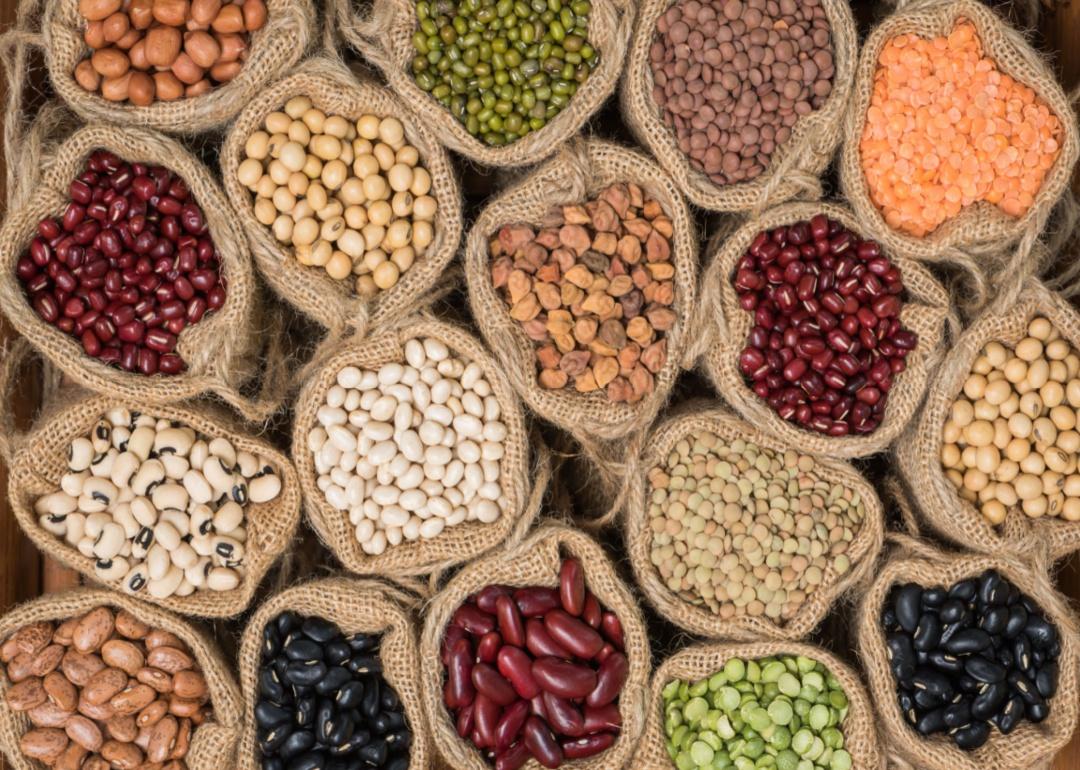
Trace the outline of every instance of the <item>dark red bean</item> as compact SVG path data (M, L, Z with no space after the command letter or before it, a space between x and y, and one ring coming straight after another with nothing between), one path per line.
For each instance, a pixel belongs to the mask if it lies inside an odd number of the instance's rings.
M505 707L517 700L518 696L509 680L487 663L478 663L473 667L471 672L472 684L478 692L483 694L499 705Z
M139 350L138 357L138 368L139 372L145 375L152 375L157 373L159 368L159 361L158 354L153 350L144 347Z
M174 335L160 329L151 329L145 334L144 344L153 351L160 353L167 353L172 351L175 347L177 340Z
M571 652L553 640L546 630L542 621L534 618L526 620L526 648L536 657L549 656L568 658L572 656Z
M597 675L591 668L554 657L541 657L532 663L532 674L542 690L550 692L565 698L584 698L596 687Z
M139 320L133 320L118 327L117 334L122 341L132 343L141 343L145 335L145 326L143 322Z
M596 688L586 697L586 704L595 707L601 707L614 701L618 696L628 676L629 670L629 662L623 653L615 652L605 658L598 670Z
M565 612L576 617L582 614L585 604L585 587L584 572L580 563L575 559L565 559L562 564L560 571L559 586L559 594L562 607Z
M530 587L516 590L513 597L521 613L527 618L535 618L544 616L547 612L561 606L559 595L554 589L539 587Z
M444 666L448 665L450 657L450 651L453 646L458 640L467 638L465 630L459 626L450 624L446 627L442 644L440 648L440 658Z
M586 660L593 658L603 646L604 642L602 637L592 628L581 620L570 615L561 609L553 609L544 616L544 627L553 641L568 650L575 655Z
M518 647L505 645L498 652L496 664L499 671L511 684L519 696L525 699L535 698L541 691L531 671L532 661L528 654Z
M472 704L476 691L472 682L473 652L471 644L468 639L461 638L451 647L447 669L447 687L445 693L446 705L451 708L459 708Z
M474 729L480 740L475 743L480 748L494 748L496 740L496 731L502 711L501 707L481 692L477 694L473 705L474 717Z
M495 761L495 770L519 770L528 761L531 756L530 752L523 742L518 742L503 752L496 754Z
M521 732L523 726L530 714L529 702L525 700L518 700L504 710L495 730L494 745L496 752L504 752L516 741Z
M89 355L95 357L100 355L102 347L101 342L94 333L92 329L87 329L81 333L81 343L84 351Z
M484 612L474 605L464 604L455 612L450 624L460 626L474 636L481 636L495 630L496 624L494 616Z
M548 724L557 734L572 737L577 737L584 734L584 716L568 699L562 698L546 690L542 695Z
M602 617L602 609L596 597L588 592L582 613L581 618L588 626L594 629L599 629Z
M620 730L622 722L621 713L617 705L613 703L602 707L596 708L586 705L584 711L584 729L587 734L591 734L603 731Z
M169 353L170 354L160 355L158 363L160 372L171 375L182 372L185 368L185 363L177 354Z
M477 645L477 657L480 662L489 663L494 663L496 659L498 652L503 643L499 633L493 631L483 635Z
M525 647L525 628L516 604L509 596L501 595L496 598L496 613L501 634L506 643L518 647Z
M219 310L224 304L226 297L224 286L219 283L212 289L206 295L208 310Z
M563 753L559 744L545 723L535 716L530 716L526 721L523 730L523 742L533 757L542 765L547 768L557 768L563 762Z
M597 755L612 746L615 741L615 735L611 733L600 733L579 738L575 738L561 741L561 746L566 760L582 759Z

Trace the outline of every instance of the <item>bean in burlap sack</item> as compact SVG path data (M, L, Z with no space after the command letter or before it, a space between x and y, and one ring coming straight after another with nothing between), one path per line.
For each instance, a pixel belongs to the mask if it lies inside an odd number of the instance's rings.
M651 554L653 535L649 517L652 488L648 481L649 470L665 461L677 443L690 435L711 431L725 442L741 439L783 454L787 448L782 442L765 434L720 408L698 402L686 404L665 418L648 436L643 453L631 466L623 525L628 556L638 582L647 599L664 617L682 628L704 637L744 640L764 638L794 640L808 636L826 616L832 605L867 576L877 561L883 543L884 513L872 486L849 463L824 457L815 458L815 470L821 478L840 483L856 492L864 504L864 517L847 552L851 565L846 574L838 575L831 564L824 570L821 583L800 607L796 615L784 623L744 614L726 620L706 607L692 604L670 590L652 563Z
M1047 289L1035 279L1028 279L1014 305L996 303L963 332L945 358L930 388L919 416L896 446L899 468L908 488L915 499L922 516L935 532L962 547L988 553L1008 552L1019 555L1044 554L1056 559L1080 548L1080 523L1053 517L1029 518L1018 506L1010 509L1002 526L993 527L973 504L961 498L941 465L942 431L954 401L961 392L973 364L987 343L996 340L1010 347L1026 336L1030 319L1045 316L1072 346L1080 351L1080 316L1068 301Z
M83 615L95 608L103 606L126 611L151 627L171 632L185 642L206 678L214 718L193 731L190 748L185 760L188 770L221 770L232 766L243 718L240 693L229 666L215 643L204 630L164 610L145 603L133 597L102 589L80 588L61 593L46 595L16 607L0 618L0 639L6 639L23 626L40 621L60 622ZM13 712L7 704L6 691L11 685L5 673L0 675L0 746L12 770L40 770L45 766L20 754L19 740L32 726L26 713Z
M610 770L624 767L635 749L642 729L651 660L647 634L641 612L631 591L622 583L601 547L585 534L562 525L544 525L524 540L489 554L465 567L427 604L421 642L421 687L428 721L437 749L454 770L490 770L491 766L471 743L458 737L453 719L443 702L444 668L439 654L445 629L454 613L468 597L487 585L500 584L512 587L542 586L557 587L563 558L577 558L583 567L587 589L594 594L602 606L618 615L625 635L625 653L630 663L629 676L617 702L623 718L621 732L612 747L592 758L568 762L563 766L581 770ZM528 759L522 770L539 770L541 766L533 759Z
M257 269L274 291L328 329L328 345L352 328L362 337L368 331L402 317L430 301L434 292L448 290L447 281L440 281L459 244L461 233L461 196L449 157L433 132L421 121L417 120L393 93L372 83L359 81L340 63L323 57L308 60L295 72L269 86L245 107L225 138L220 160L226 194L251 243ZM267 114L277 111L293 96L306 96L325 113L342 115L353 122L364 114L396 117L404 124L406 140L420 151L420 163L431 173L433 195L438 203L432 244L392 289L380 292L373 301L358 297L351 284L330 278L322 268L303 266L294 257L293 248L277 241L270 229L254 218L252 193L237 179L237 168L244 158L245 140L261 127Z
M880 242L886 253L927 261L952 263L965 269L973 278L973 305L980 306L995 289L1015 294L1020 278L1038 272L1040 260L1033 257L1033 247L1056 203L1067 188L1080 150L1076 115L1053 73L1021 34L978 0L916 0L898 3L898 10L874 29L862 47L844 131L845 141L840 154L840 172L843 191L864 231ZM1064 124L1059 157L1047 175L1032 207L1020 218L1011 217L992 204L982 201L965 209L924 238L914 238L890 227L872 200L862 171L860 146L880 54L887 42L900 34L914 34L928 38L950 34L959 19L969 20L976 28L985 55L993 60L999 70L1033 89ZM1001 279L997 287L988 282L994 275ZM1012 253L1008 248L1020 241L1020 247Z
M541 128L506 146L493 147L468 132L462 123L431 95L419 88L413 77L411 63L416 51L411 40L418 25L415 0L326 0L328 47L335 46L337 37L360 52L366 61L379 68L391 88L416 115L419 121L430 128L446 146L474 162L488 166L517 167L537 163L552 155L561 145L579 132L613 92L621 74L636 7L632 0L594 0L589 18L588 41L600 56L600 62L564 108Z
M273 325L276 319L262 315L246 240L234 219L223 194L205 167L173 139L146 129L101 125L81 127L59 145L55 153L36 164L45 167L33 194L21 208L9 212L0 231L0 305L13 326L46 357L79 385L129 401L160 403L174 402L206 393L215 393L251 420L263 420L277 408L280 395L276 386L266 397L249 400L237 390L257 373L264 324ZM222 307L180 333L177 352L188 366L182 374L146 376L112 367L86 355L79 341L42 320L34 311L15 272L16 263L37 233L37 225L41 218L59 216L67 206L69 182L81 173L90 154L98 149L107 149L127 161L160 164L176 172L190 188L193 200L201 206L220 259L221 272L227 283L227 298ZM279 377L280 356L268 353L268 378L275 381ZM267 339L273 343L277 334L269 334Z
M1005 556L982 556L944 553L916 538L891 533L889 539L900 546L880 570L862 597L855 623L858 651L890 754L920 770L1016 770L1020 768L1048 770L1055 754L1068 743L1075 729L1080 708L1080 634L1075 616L1049 581L1044 559L1034 559L1028 563ZM892 588L912 581L924 586L948 586L979 575L987 569L995 569L1039 605L1050 621L1056 625L1062 642L1057 693L1050 701L1050 716L1038 725L1023 719L1011 735L1003 736L993 727L988 742L974 751L962 751L946 736L922 737L907 722L897 703L895 680L890 669L880 614Z
M492 200L484 209L467 237L465 263L471 310L483 335L519 395L536 414L571 433L598 466L605 466L604 456L620 462L626 449L624 440L648 427L667 400L679 372L693 329L691 319L695 306L697 247L695 227L685 202L670 178L643 154L602 140L575 140L552 159ZM582 394L571 388L556 390L542 388L537 381L536 347L519 323L510 317L507 305L492 285L489 240L503 225L539 222L553 206L580 202L621 181L639 184L647 196L656 199L673 222L672 255L674 274L676 323L667 333L668 353L663 367L655 376L655 391L636 404L613 403L603 390Z
M871 703L858 674L849 666L824 649L812 645L778 641L751 641L741 644L702 644L684 648L666 660L654 673L650 689L644 731L632 764L634 768L662 769L675 767L666 749L667 737L664 730L664 710L663 689L672 680L682 680L693 682L710 677L722 669L729 659L740 658L746 660L785 655L803 656L820 662L840 683L849 702L849 709L845 720L836 727L843 732L845 750L849 752L856 770L876 770L884 768L884 756L878 744Z
M766 170L754 180L737 184L717 185L703 172L693 166L688 156L681 151L673 129L665 123L662 110L653 99L654 82L650 62L650 49L654 40L657 21L674 1L670 0L645 0L639 7L620 95L622 115L635 137L654 156L692 203L708 210L736 212L759 212L767 207L795 198L820 198L822 194L820 177L829 164L843 136L843 117L851 89L856 63L857 33L851 9L847 0L822 0L822 6L830 23L835 71L831 94L821 108L797 121L787 142L776 149Z
M254 711L258 696L258 677L262 662L263 629L281 613L291 610L305 616L316 616L334 623L343 634L365 633L381 635L379 654L385 679L393 687L402 703L412 736L409 770L428 770L434 760L423 708L418 674L420 667L415 620L408 608L411 600L401 591L377 581L342 578L331 578L306 582L274 595L261 605L244 629L239 656L239 675L244 704L243 727L240 735L235 768L239 770L262 770L261 753L258 749Z
M537 445L530 459L530 439L527 433L522 408L503 371L477 340L459 326L416 316L365 340L344 343L332 357L313 365L296 403L291 452L298 471L308 522L319 537L347 569L355 573L397 579L433 573L466 562L503 542L513 533L518 538L532 526L547 485L549 473L545 451ZM316 413L325 402L327 390L335 384L338 372L346 366L375 369L389 362L404 362L404 343L413 338L433 338L446 344L452 351L479 364L500 405L507 432L504 457L500 460L500 483L509 504L493 524L471 521L445 528L436 538L402 542L377 556L364 553L346 511L334 509L318 486L314 458L307 444L309 431L317 424Z
M720 395L747 421L782 440L786 444L815 455L849 458L867 456L883 450L904 430L921 402L929 380L945 352L946 329L953 324L948 293L925 267L890 250L882 244L886 255L900 270L907 297L900 316L903 325L918 335L918 345L906 357L906 369L894 377L883 422L870 434L833 437L804 428L783 419L747 385L737 362L753 324L753 315L742 309L730 276L757 233L824 214L859 234L864 231L857 218L848 209L833 203L789 203L777 207L756 218L750 219L730 236L710 245L711 258L702 283L704 327L711 336L704 358L704 369Z

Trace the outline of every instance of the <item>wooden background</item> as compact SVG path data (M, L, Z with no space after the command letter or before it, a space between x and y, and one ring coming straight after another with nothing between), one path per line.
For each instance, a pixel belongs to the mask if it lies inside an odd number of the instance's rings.
M6 471L0 461L0 614L17 603L45 593L61 590L79 584L78 576L41 555L20 531L9 509L6 494ZM1032 38L1047 55L1058 73L1067 91L1080 87L1080 0L1067 0L1051 8L1043 7ZM850 657L851 634L844 616L835 613L824 624L820 642ZM1073 599L1074 608L1080 607L1080 553L1063 563L1056 577L1061 590ZM493 177L463 168L463 186L472 202L476 203L491 189ZM1057 758L1052 770L1080 770L1080 729L1072 742ZM28 377L16 395L16 411L25 426L37 401ZM877 4L860 0L852 0L852 5L864 28L883 11ZM0 29L6 29L14 20L17 0L0 0ZM325 568L326 553L308 542L306 563L316 569ZM236 625L219 624L218 635L227 651L235 645ZM10 330L0 317L0 340L10 336ZM0 756L0 770L7 766ZM1074 187L1080 192L1080 176ZM3 186L3 174L0 174L0 190ZM1014 18L1020 11L1013 9Z

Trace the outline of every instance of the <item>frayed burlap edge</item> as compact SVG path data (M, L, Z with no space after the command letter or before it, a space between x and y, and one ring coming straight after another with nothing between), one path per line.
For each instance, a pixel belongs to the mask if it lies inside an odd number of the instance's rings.
M831 564L825 569L821 585L803 603L795 616L786 622L778 623L768 618L743 615L726 620L704 606L693 605L670 590L653 565L650 557L652 534L648 516L651 494L648 473L654 467L664 462L674 446L682 439L699 432L710 431L726 441L741 439L780 453L790 448L782 442L765 434L721 408L711 406L704 402L690 402L668 416L648 435L643 454L634 464L629 482L623 526L628 556L638 583L649 602L669 621L700 636L736 640L773 639L793 641L810 635L825 617L832 606L869 574L880 556L884 534L884 512L873 487L849 463L824 457L815 458L816 471L822 478L842 483L859 495L864 507L864 517L847 552L852 564L847 574L838 575Z
M1053 760L1054 755L1069 742L1075 729L1080 703L1078 676L1080 672L1080 630L1064 598L1055 591L1048 578L1044 561L1036 558L1031 565L1003 556L950 555L922 541L901 535L889 535L889 539L900 547L883 566L862 597L855 623L859 657L865 670L869 692L879 718L882 734L890 754L920 770L1014 770L1021 767L1038 767ZM1042 607L1048 618L1056 625L1062 642L1057 693L1052 699L1048 720L1036 725L1024 720L1007 738L992 728L988 743L972 752L958 749L947 736L923 737L910 727L900 711L896 697L895 682L889 667L880 612L892 586L913 581L925 586L948 586L992 568L996 570Z
M316 616L335 623L343 634L369 633L382 635L379 653L385 679L396 691L403 705L412 737L409 770L426 770L433 765L434 759L417 677L420 666L415 620L410 610L413 599L399 590L374 580L360 580L345 578L330 578L302 583L273 596L262 604L245 627L238 659L239 674L244 706L243 727L240 733L236 766L238 770L260 770L262 766L257 740L254 710L258 697L258 678L262 657L263 630L273 619L286 610L293 610L304 616Z
M851 754L854 769L863 770L877 770L885 767L885 758L880 746L870 700L858 673L825 649L813 645L779 641L750 641L743 643L700 644L682 649L662 663L652 677L644 731L632 767L651 768L674 767L666 748L667 738L664 732L664 712L663 689L672 680L697 681L709 677L721 670L726 662L733 658L752 659L788 655L810 658L822 664L840 683L848 700L849 708L846 718L838 727L844 735L844 749Z
M1080 316L1068 302L1033 279L1028 279L1015 305L991 307L963 332L940 366L919 415L895 447L899 469L925 520L936 533L965 548L994 554L1006 551L1018 555L1045 553L1053 560L1080 548L1080 522L1071 522L1049 517L1031 519L1017 507L1010 510L1000 528L992 527L972 503L962 499L944 473L941 464L942 429L950 413L953 401L961 391L973 364L986 343L996 340L1013 345L1025 336L1028 323L1036 316L1045 316L1074 347L1080 348Z
M956 322L951 316L949 294L923 265L885 250L885 254L899 267L908 298L900 315L903 325L919 336L918 346L906 356L907 369L895 376L883 421L872 434L829 437L784 420L746 384L737 360L753 325L753 315L742 309L730 278L737 263L758 233L808 219L822 213L856 232L864 232L857 218L845 207L830 203L787 203L746 222L732 236L709 246L709 264L702 280L702 307L707 308L709 347L704 357L704 369L717 391L744 419L801 451L829 457L853 458L871 455L885 449L907 426L921 403L929 381L945 353L948 331Z
M490 554L465 566L426 606L421 641L421 685L428 722L438 751L455 770L490 770L491 766L471 744L459 738L449 712L443 704L444 671L440 651L445 629L453 614L466 599L488 584L515 586L557 586L562 558L573 557L579 560L584 570L586 585L604 607L618 615L625 636L625 650L630 666L628 678L619 698L623 729L611 748L593 758L574 761L563 765L578 770L607 770L624 767L636 747L644 722L649 673L651 666L649 642L641 613L632 593L620 580L601 547L586 535L565 526L545 524L523 541ZM539 770L540 765L531 758L522 770Z
M820 177L827 167L843 137L844 115L852 88L857 56L857 30L849 3L844 0L821 0L831 28L834 66L833 89L822 108L797 121L787 142L776 149L766 170L752 181L729 185L717 185L703 172L696 169L679 147L672 129L664 122L661 111L653 99L653 78L649 57L657 21L673 0L646 0L639 8L620 94L620 105L624 119L634 135L668 172L693 204L709 210L757 213L769 206L794 198L820 198L822 194Z
M60 622L84 614L97 607L105 606L126 611L148 625L173 633L185 642L199 665L207 682L214 714L212 720L193 731L190 748L185 760L189 770L219 770L232 764L243 718L240 693L227 662L210 636L188 621L132 597L101 589L80 588L61 593L46 595L16 607L0 618L0 639L5 639L18 629L33 622L46 621ZM12 712L5 698L0 697L0 746L13 770L42 770L42 763L24 758L19 749L19 738L32 727L26 714ZM0 690L6 691L12 684L3 673L0 677Z
M340 37L344 43L358 50L366 60L380 70L391 88L440 139L446 146L474 162L489 166L514 167L537 163L552 155L563 143L578 133L614 91L623 68L637 4L630 0L594 0L588 26L588 40L600 56L600 64L580 87L565 108L542 128L504 147L492 147L472 135L440 102L417 86L411 71L411 62L415 52L412 39L417 23L415 0L327 0L326 13L330 39Z
M450 159L434 133L407 109L393 93L372 83L359 80L340 62L321 57L307 60L292 73L269 86L250 102L232 125L222 147L220 162L225 192L251 243L256 267L272 289L304 313L328 329L326 345L345 335L351 327L361 337L387 322L408 315L429 302L432 291L457 251L462 232L461 195ZM293 96L308 96L318 109L354 120L365 114L397 117L405 127L406 140L420 151L421 163L432 176L432 195L438 203L432 244L392 289L379 293L373 301L365 300L354 293L352 286L329 277L322 268L303 266L294 259L293 249L278 242L271 231L254 218L252 194L237 180L237 169L243 158L245 141L271 111L279 110Z

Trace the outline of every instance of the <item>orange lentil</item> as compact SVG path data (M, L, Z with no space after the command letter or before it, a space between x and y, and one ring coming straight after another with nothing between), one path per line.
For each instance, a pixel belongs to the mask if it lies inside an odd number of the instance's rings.
M966 207L985 200L1015 218L1026 213L1059 152L1062 124L1031 89L996 69L995 63L984 55L974 25L962 19L948 36L928 40L908 33L889 40L880 53L860 148L861 162L871 197L891 227L916 237L925 236Z

